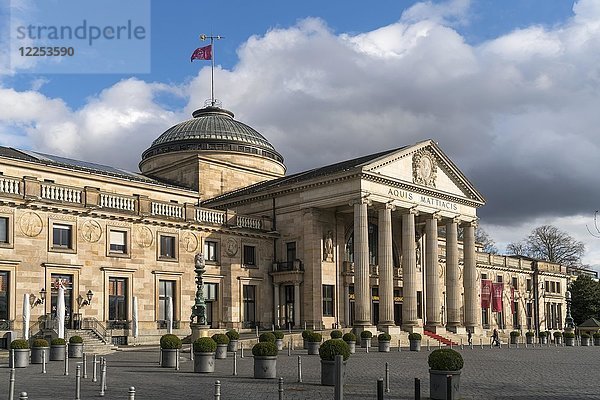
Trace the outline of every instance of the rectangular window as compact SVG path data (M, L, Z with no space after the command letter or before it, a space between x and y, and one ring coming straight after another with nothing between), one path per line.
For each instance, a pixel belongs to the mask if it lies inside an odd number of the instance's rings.
M212 241L206 240L204 243L204 250L205 260L211 262L218 262L218 244L216 241Z
M297 257L296 256L296 242L290 242L286 243L286 261L289 263L293 262Z
M127 278L113 277L109 277L109 317L108 319L112 321L119 320L127 320L127 286L128 280Z
M204 283L204 297L206 301L215 301L217 300L218 290L218 284L214 283Z
M417 291L417 318L421 319L422 317L423 319L422 300L422 291Z
M244 327L251 328L255 326L256 322L255 308L256 298L256 286L252 285L243 285L243 297L244 315L244 319L243 323Z
M513 328L516 329L520 329L519 322L519 313L518 302L516 301L514 301L514 306L513 304L514 312L512 315L513 317Z
M255 267L256 265L256 247L254 246L244 245L243 248L243 265L249 267Z
M72 226L63 224L53 224L53 239L52 237L53 248L69 249L73 249L72 242Z
M501 275L497 275L497 283L502 283L503 281L503 277Z
M334 316L334 285L323 285L323 316Z
M109 233L109 238L110 242L109 249L110 253L124 254L128 254L127 245L127 232L123 231L111 230Z
M532 281L529 277L526 281L526 289L527 291L531 291L532 289Z
M561 286L560 282L556 282L556 291L559 295L561 292Z
M486 273L482 273L481 275L481 279L487 279L487 274Z
M9 305L9 271L0 271L0 320L9 320L8 304Z
M512 280L512 287L516 289L518 288L518 279L517 277L513 277Z
M0 217L0 243L4 244L8 244L9 242L9 218L5 217Z
M549 281L545 281L545 292L549 292L550 290L550 285Z
M168 280L159 280L159 311L158 320L167 320L167 308L168 298L171 298L173 309L173 319L176 320L175 315L176 303L175 294L176 282Z
M175 259L176 257L176 238L173 236L164 235L160 235L160 258Z

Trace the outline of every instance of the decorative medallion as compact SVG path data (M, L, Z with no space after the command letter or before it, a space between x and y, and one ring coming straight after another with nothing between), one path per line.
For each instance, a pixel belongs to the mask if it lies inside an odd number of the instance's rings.
M21 216L19 225L21 230L23 234L30 237L34 237L38 236L41 232L43 228L43 223L41 217L37 214L33 212L26 212Z
M102 229L98 222L92 220L88 220L83 223L81 230L81 234L84 240L88 242L94 243L99 241L102 235Z
M146 248L151 246L153 242L153 236L152 232L149 227L143 226L141 226L137 228L136 232L135 239L137 243L140 247Z
M432 187L435 187L435 183L437 172L437 162L434 155L430 150L422 149L413 154L413 181L414 183Z
M194 252L198 247L198 240L196 236L192 233L191 232L187 232L182 235L182 236L181 240L184 248L187 252Z
M238 251L238 244L237 242L234 238L230 237L225 241L225 252L227 256L232 257L236 255Z

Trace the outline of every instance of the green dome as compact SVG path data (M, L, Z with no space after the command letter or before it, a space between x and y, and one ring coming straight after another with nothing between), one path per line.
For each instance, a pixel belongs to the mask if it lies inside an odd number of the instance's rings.
M171 152L197 150L239 152L260 155L283 163L283 158L265 138L255 130L247 125L235 120L232 112L215 106L204 108L194 111L192 119L180 123L170 128L155 140L150 147L142 155L142 161L155 155Z

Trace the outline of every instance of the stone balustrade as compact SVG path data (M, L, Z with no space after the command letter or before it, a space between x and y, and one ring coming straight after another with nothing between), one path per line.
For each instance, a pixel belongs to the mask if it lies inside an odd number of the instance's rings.
M42 183L41 186L40 197L46 200L57 201L71 203L81 204L82 196L82 190L75 188L55 184L51 183Z
M100 207L114 209L118 210L131 212L135 211L136 202L135 198L131 197L122 196L106 193L100 193Z
M157 202L151 201L151 214L154 216L161 216L171 218L183 219L184 213L184 209L182 205L171 203Z
M0 193L3 193L16 195L20 194L20 181L19 179L2 176L0 176Z
M209 223L214 224L221 225L225 224L226 218L226 213L223 211L214 210L210 209L199 208L196 209L195 218L196 221L202 223Z
M262 222L261 218L252 217L236 215L236 224L238 227L256 229L262 229Z

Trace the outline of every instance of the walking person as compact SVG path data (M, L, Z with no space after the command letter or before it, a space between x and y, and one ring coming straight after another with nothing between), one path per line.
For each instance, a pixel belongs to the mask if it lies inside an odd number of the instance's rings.
M470 329L467 332L468 345L471 346L472 344L472 333Z
M499 339L499 335L497 329L495 329L493 330L492 339L492 345L497 346L499 346L500 342Z

